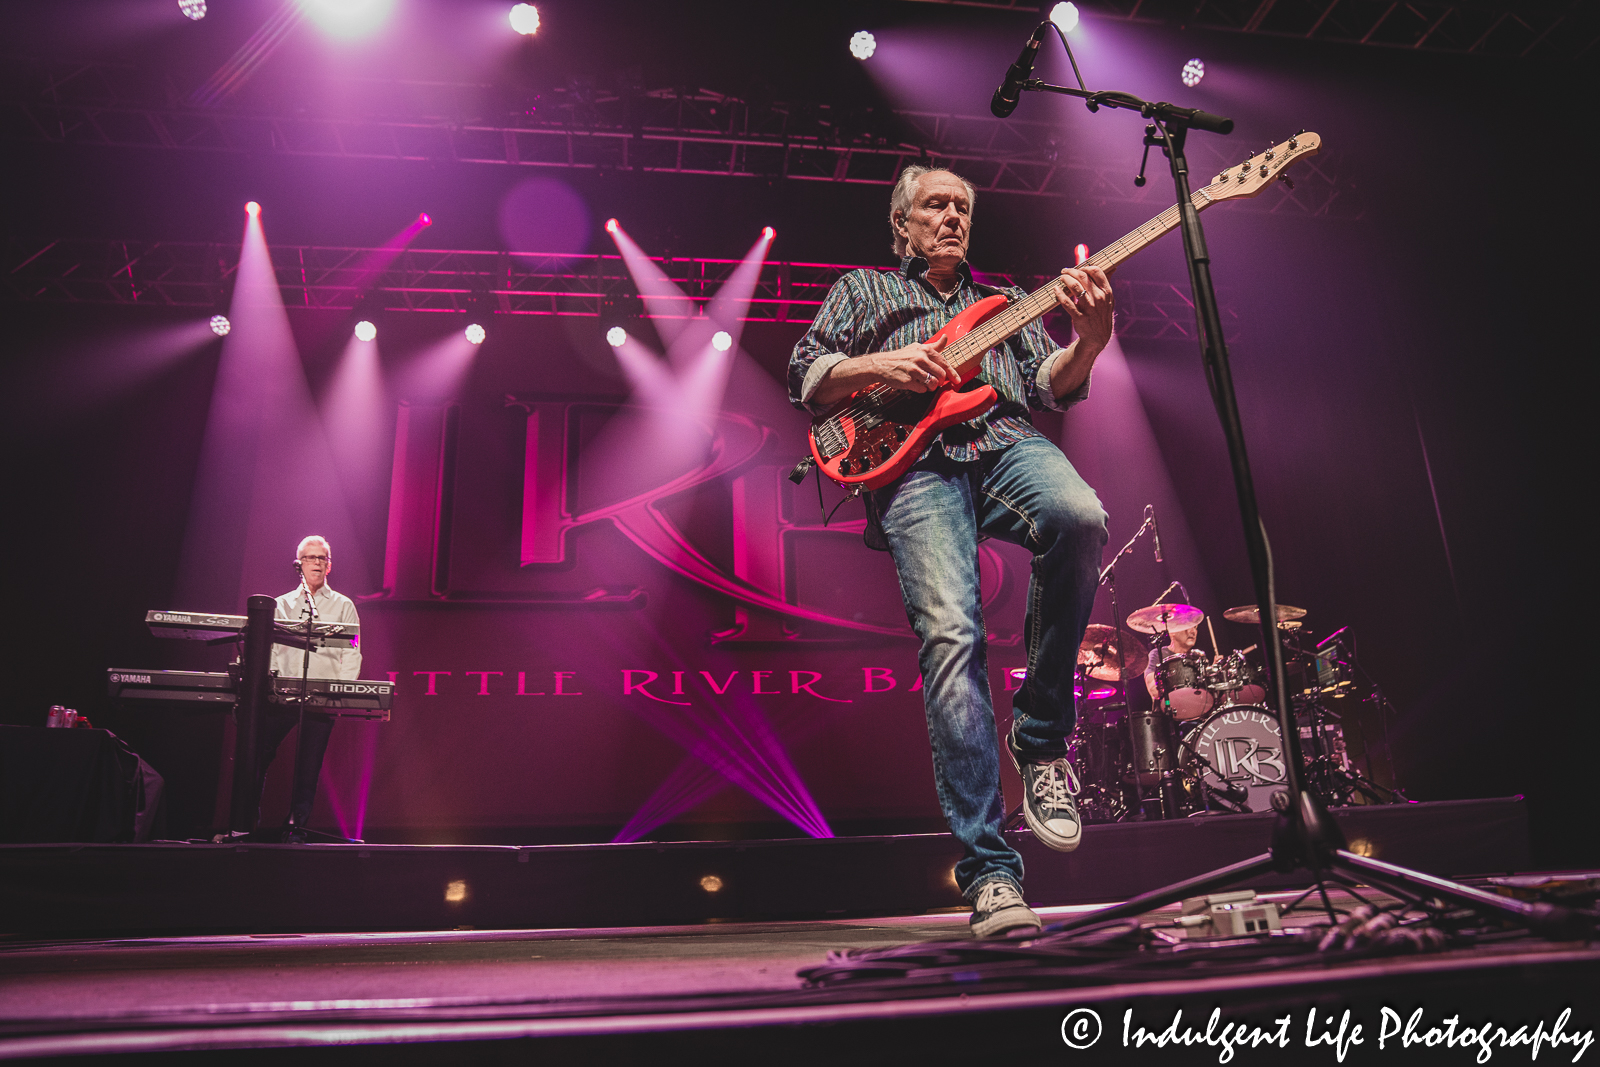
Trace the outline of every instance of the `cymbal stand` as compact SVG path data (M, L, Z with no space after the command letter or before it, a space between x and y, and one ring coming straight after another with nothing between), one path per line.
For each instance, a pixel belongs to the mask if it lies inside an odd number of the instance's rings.
M1122 644L1123 626L1117 599L1115 575L1116 568L1121 559L1130 554L1135 544L1155 523L1152 512L1147 508L1144 522L1099 573L1098 584L1107 586L1110 597L1113 629L1117 637L1118 689L1124 709L1124 722L1128 733L1130 761L1137 747L1133 734L1133 713L1127 693L1128 670L1124 663L1126 656ZM1132 809L1139 813L1132 818L1142 821L1144 817L1144 795L1136 766L1131 777L1136 799Z

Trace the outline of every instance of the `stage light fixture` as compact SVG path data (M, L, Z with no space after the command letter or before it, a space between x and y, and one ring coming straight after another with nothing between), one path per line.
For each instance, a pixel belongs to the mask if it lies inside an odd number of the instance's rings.
M763 228L762 235L768 241L775 239L775 229L770 225Z
M849 47L851 54L859 60L866 60L874 54L876 47L876 41L874 35L867 31L863 30L854 34L850 40Z
M366 342L370 342L375 339L377 331L375 326L370 320L361 320L354 326L354 334L357 339Z
M536 34L540 26L540 14L534 5L526 3L518 3L512 7L509 16L511 26L517 33L530 36Z
M1080 266L1089 258L1089 250L1087 244L1079 243L1074 247L1074 259L1075 265Z
M203 19L207 13L207 8L205 0L179 0L178 6L185 17L195 21Z
M484 327L476 323L472 323L467 326L464 332L466 340L473 345L481 345L486 338L486 331Z
M417 222L424 227L431 226L432 222L431 216L426 211L419 214Z
M219 337L227 336L231 329L231 324L227 317L221 314L215 314L209 320L209 326L213 333Z
M614 217L607 220L604 226L605 231L609 234L616 234L620 227L618 220Z
M1080 14L1076 5L1070 2L1057 3L1051 10L1050 19L1062 32L1069 32L1076 28L1079 22Z
M251 217L259 216L262 207L255 201L246 202L245 210Z
M699 883L701 888L708 893L715 893L720 891L725 886L721 878L715 875L706 875L700 879Z
M608 344L614 348L619 348L628 341L628 333L621 326L614 326L607 330L605 337Z
M1194 58L1186 62L1181 71L1180 78L1186 87L1194 87L1203 79L1205 68L1202 59Z
M725 352L731 348L733 342L730 334L726 331L719 330L713 335L711 343L716 350L720 352Z

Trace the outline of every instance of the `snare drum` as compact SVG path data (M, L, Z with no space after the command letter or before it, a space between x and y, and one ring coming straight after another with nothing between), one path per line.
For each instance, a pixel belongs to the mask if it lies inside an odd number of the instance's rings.
M1177 721L1192 721L1210 712L1216 700L1206 686L1204 654L1195 649L1185 654L1171 656L1160 662L1155 671L1158 689Z

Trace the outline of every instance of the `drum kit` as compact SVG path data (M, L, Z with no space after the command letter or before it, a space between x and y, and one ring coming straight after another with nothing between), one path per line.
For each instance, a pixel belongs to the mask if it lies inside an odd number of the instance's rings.
M1131 613L1126 629L1102 624L1088 626L1078 652L1079 716L1067 753L1082 783L1077 805L1086 823L1270 811L1271 797L1287 780L1279 717L1267 703L1268 688L1255 646L1210 657L1194 647L1205 613L1189 604L1159 603ZM1343 629L1312 646L1302 624L1306 610L1278 604L1277 610L1308 785L1328 804L1392 801L1396 796L1353 770L1345 742L1340 703L1355 690ZM1153 680L1153 705L1140 709L1127 699L1127 683L1143 674ZM1255 604L1225 610L1227 621L1259 626L1260 612Z

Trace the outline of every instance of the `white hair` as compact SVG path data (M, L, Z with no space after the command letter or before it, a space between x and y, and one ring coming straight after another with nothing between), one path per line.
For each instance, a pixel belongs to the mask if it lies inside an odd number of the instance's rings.
M908 248L908 239L898 231L896 221L908 214L912 208L918 182L926 174L940 172L949 174L962 183L967 193L969 215L975 204L975 189L968 180L947 168L913 164L903 170L892 192L889 220L893 237L893 249L897 258L904 258Z
M299 544L296 551L296 559L299 559L309 545L316 543L320 543L324 548L331 560L331 545L326 538L320 535L309 535L302 540Z

